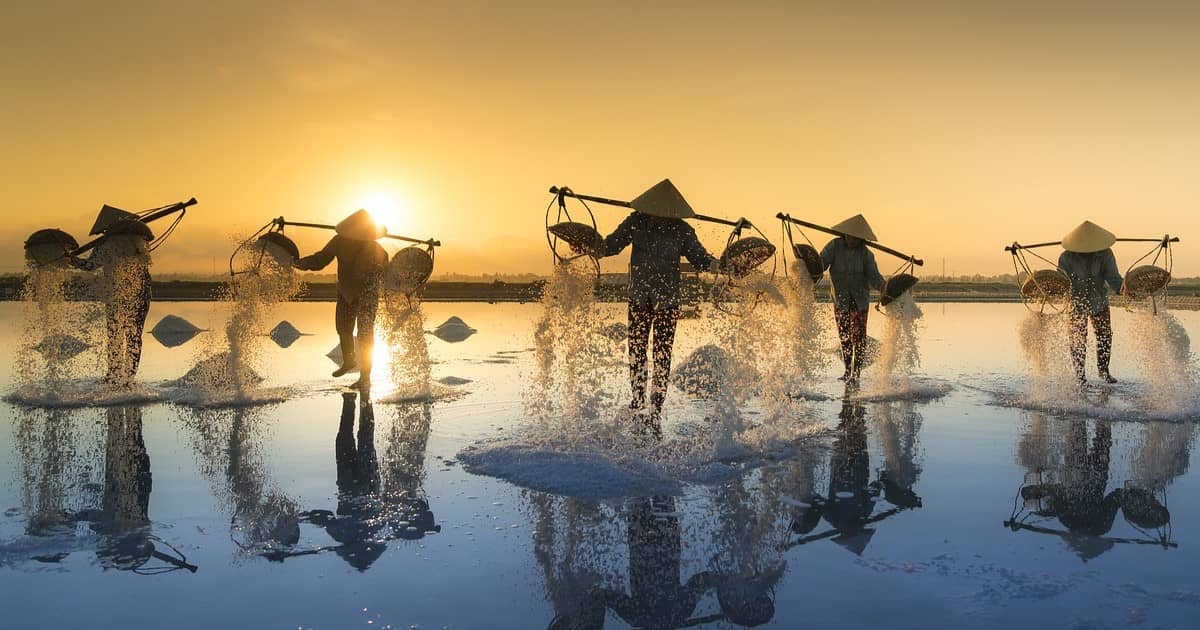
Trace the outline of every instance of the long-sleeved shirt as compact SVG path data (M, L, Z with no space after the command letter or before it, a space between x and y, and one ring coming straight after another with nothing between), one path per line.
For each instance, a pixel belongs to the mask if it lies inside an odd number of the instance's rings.
M1069 277L1071 284L1072 302L1076 308L1086 308L1089 313L1098 313L1109 307L1108 290L1109 286L1115 291L1119 292L1123 281L1111 248L1092 253L1079 253L1064 251L1060 256L1057 268Z
M822 266L829 271L836 310L845 311L855 309L862 311L868 310L870 305L869 288L882 289L883 278L879 271L872 252L864 245L849 247L844 238L839 237L830 241L821 251Z
M680 258L685 257L698 270L709 270L716 260L700 243L693 228L682 219L669 219L633 212L604 241L604 256L616 255L632 244L632 252L630 266L629 303L636 306L678 307L680 300Z
M346 300L352 303L357 301L367 288L377 283L388 260L387 252L376 242L350 239L336 234L321 250L309 256L298 259L295 264L298 269L317 271L326 267L336 258L338 262L337 279L338 292Z

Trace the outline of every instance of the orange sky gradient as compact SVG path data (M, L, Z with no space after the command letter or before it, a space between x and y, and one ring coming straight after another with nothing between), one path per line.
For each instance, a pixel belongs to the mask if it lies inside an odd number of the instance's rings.
M156 273L223 270L235 234L251 233L274 216L333 223L375 194L394 198L401 220L388 226L393 232L442 239L438 273L548 273L542 217L552 183L603 196L629 198L669 176L700 213L752 219L778 242L778 210L827 225L862 211L884 243L927 259L926 273L974 274L1010 273L1006 242L1056 240L1085 217L1123 236L1180 235L1175 275L1200 275L1200 48L1198 3L725 2L500 2L48 2L9 5L0 24L0 189L4 194L0 272L21 269L21 242L34 229L59 226L82 239L101 203L139 210L195 196L200 202L156 256ZM597 208L602 231L611 230L624 215L617 208ZM720 250L726 234L714 226L699 229L709 249ZM295 230L303 250L319 246L326 235ZM1130 263L1145 250L1132 244L1116 249L1119 263ZM880 267L889 272L897 262L881 256Z

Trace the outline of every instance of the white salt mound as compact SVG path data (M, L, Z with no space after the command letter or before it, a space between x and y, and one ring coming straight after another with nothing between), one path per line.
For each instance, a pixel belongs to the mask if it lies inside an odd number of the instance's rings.
M477 331L469 326L462 320L456 316L452 316L432 331L433 336L450 343L455 343L463 341L472 335Z
M38 344L34 348L50 362L55 363L68 360L87 350L91 346L82 340L66 334L53 334L46 337Z
M292 324L286 320L282 320L269 332L268 336L278 345L283 348L286 348L293 344L303 334Z
M174 315L165 315L151 330L152 333L167 334L195 334L202 330L184 318Z
M727 378L731 367L729 355L721 348L713 344L707 344L696 349L673 371L672 380L676 387L693 396L707 398L714 396L718 391L723 380Z

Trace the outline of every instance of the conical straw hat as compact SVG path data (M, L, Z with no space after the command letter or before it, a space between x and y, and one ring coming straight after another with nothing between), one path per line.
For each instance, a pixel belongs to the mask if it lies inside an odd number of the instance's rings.
M1117 240L1114 234L1089 221L1085 221L1062 238L1062 246L1068 251L1079 253L1091 253L1110 248Z
M353 240L366 241L372 241L382 237L386 234L386 228L378 223L365 209L360 209L347 217L336 225L336 231L339 235Z
M696 214L680 192L669 179L664 179L634 199L630 205L639 212L652 216L683 219L694 217Z
M868 241L876 241L877 238L872 229L864 217L860 213L831 227L832 230L839 233L859 238Z

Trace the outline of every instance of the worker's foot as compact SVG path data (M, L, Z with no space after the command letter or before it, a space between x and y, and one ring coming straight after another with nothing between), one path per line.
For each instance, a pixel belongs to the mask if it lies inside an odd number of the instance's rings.
M1100 374L1100 378L1105 382L1110 384L1114 384L1118 382L1111 374L1106 371Z
M369 378L364 376L359 378L359 379L349 386L352 389L356 389L360 391L367 391L371 388L371 383Z
M1083 390L1087 388L1087 381L1086 377L1078 377L1077 386L1079 390Z
M355 361L351 360L350 361L346 361L343 365L332 373L332 377L340 377L354 370L357 366Z

